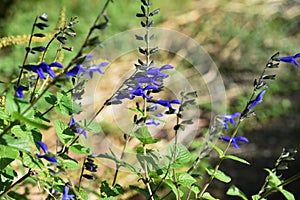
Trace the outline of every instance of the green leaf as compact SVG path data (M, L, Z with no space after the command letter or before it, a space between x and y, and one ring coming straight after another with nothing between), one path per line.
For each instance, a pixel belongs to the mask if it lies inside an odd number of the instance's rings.
M211 200L220 200L216 198L211 195L210 193L206 192L205 192L202 197L202 199Z
M64 123L60 121L54 121L54 125L56 132L57 135L60 141L64 144L66 144L70 142L75 138L75 134L74 132L70 130L69 126Z
M132 165L124 161L123 161L116 157L116 155L111 151L110 155L109 153L99 154L98 157L103 158L109 159L114 161L119 164L119 165L124 167L128 169L138 175L140 174L140 170Z
M39 170L44 168L44 165L42 161L40 160L42 159L40 159L35 156L30 155L32 154L26 153L23 152L22 156L23 160L23 164L29 168L35 169L39 169Z
M243 200L247 200L247 198L243 192L237 187L234 185L233 185L227 190L226 194L232 196L237 196L243 199Z
M13 118L20 121L21 122L27 125L28 125L41 129L46 130L50 128L50 126L44 124L36 121L37 120L30 119L25 117L19 113L17 112L13 112L12 115Z
M18 107L18 106L13 95L10 93L9 92L6 96L5 103L5 109L6 113L11 114L14 112L19 110Z
M0 170L2 170L13 161L19 156L19 151L17 149L7 146L0 144Z
M261 196L257 194L258 195L253 195L251 196L252 200L260 200ZM262 198L261 200L263 200Z
M227 175L223 172L219 170L218 170L215 172L213 168L209 167L207 168L206 169L207 173L211 176L212 176L222 182L229 183L231 181L231 177Z
M29 144L30 143L29 139L25 137L26 138L20 138L5 134L2 138L1 141L2 144L6 144L7 146L12 147L15 149L19 150L28 151L28 152L31 151L31 148Z
M14 135L16 137L20 140L24 140L29 143L29 141L33 144L37 144L37 142L42 140L42 134L38 131L40 130L35 129L35 128L31 130L28 130L28 128L19 125L15 125L11 130L11 131ZM26 149L28 146L27 144ZM26 150L28 150L27 148Z
M279 190L284 196L287 200L295 200L295 199L294 195L290 192L284 189L279 189Z
M213 149L219 154L219 158L221 158L225 155L224 154L223 150L218 147L214 144L212 144Z
M178 191L181 198L183 196L183 192L179 189L177 191L177 188L175 184L174 184L172 180L168 179L164 182L171 188L171 189L174 194L176 195L176 199L180 199L178 196Z
M201 191L200 187L196 185L192 185L191 189L195 194L199 194Z
M186 172L180 172L176 174L177 182L181 185L185 187L190 188L192 184L194 184L196 182L196 178L195 180L191 175Z
M173 143L168 146L166 152L167 150L167 154L166 156L167 162L173 162L174 160L174 153L176 149L175 160L174 164L171 165L174 167L181 167L181 164L186 163L189 161L190 161L191 155L191 154L188 150L183 144L179 143L176 144L176 147Z
M265 169L269 174L269 182L268 182L271 187L273 187L277 188L277 186L281 184L281 180L269 169L265 168Z
M243 159L233 155L226 155L221 158L226 159L230 159L244 164L249 165L251 164L247 161Z
M77 161L64 154L63 154L59 156L63 159L60 162L60 164L64 166L67 170L74 170L79 168L80 167Z
M99 123L92 121L92 122L89 120L85 119L81 122L79 122L79 125L86 130L92 133L98 133L102 131L101 127Z
M75 113L78 113L83 110L82 109L81 106L72 100L72 97L70 93L62 92L61 92L57 94L57 103L56 108L60 113L68 115L71 115Z
M91 153L89 148L86 147L78 143L74 143L73 145L69 147L69 150L77 154L89 154Z
M108 197L115 196L119 196L117 195L123 194L123 188L118 184L114 185L116 186L110 187L106 180L104 181L102 181L100 189L101 193L103 193Z
M158 139L153 139L152 136L149 131L147 126L142 126L144 127L141 127L134 132L134 136L143 144L151 144L155 143L159 141Z

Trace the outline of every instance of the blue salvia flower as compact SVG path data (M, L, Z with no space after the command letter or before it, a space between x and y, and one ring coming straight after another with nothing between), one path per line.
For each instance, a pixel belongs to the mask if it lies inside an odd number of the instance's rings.
M278 59L281 61L284 62L292 63L298 67L299 69L300 67L300 66L296 59L297 58L299 58L300 57L300 53L297 54L293 56L282 57Z
M78 64L80 65L77 65L70 70L65 74L67 77L72 77L78 75L80 72L81 74L82 69L81 71L82 67L82 65Z
M262 90L251 103L248 107L247 109L250 110L254 107L259 103L261 103L263 99L263 95L265 94L266 90Z
M24 68L36 73L41 79L46 79L45 73L49 74L52 78L55 78L56 76L54 72L51 68L54 67L63 68L63 66L62 64L58 62L54 62L50 64L48 64L45 62L41 62L40 64L36 65L28 65L24 66Z
M100 69L108 65L110 63L108 62L103 62L98 65L92 65L92 66L88 68L84 68L81 64L77 65L71 69L71 70L66 73L67 78L68 77L72 77L77 75L81 73L85 73L89 75L91 79L93 77L93 73L96 72L101 73L99 74L104 74L104 72Z
M15 96L20 98L24 98L24 96L23 92L25 88L24 86L20 85L16 88L16 91Z
M182 103L178 100L177 99L173 100L165 100L159 99L156 101L154 102L165 107L169 108L171 110L175 110L172 106L172 104L180 104Z
M134 99L136 95L137 96L141 96L148 100L152 98L152 96L147 96L145 93L145 91L153 90L157 90L158 88L155 86L149 85L143 88L141 87L140 86L135 89L130 90L130 94L133 95L129 98L132 99Z
M43 155L41 154L37 154L35 155L39 158L42 158L48 160L50 162L57 163L57 160L53 157L49 156L48 152L48 148L46 144L41 141L37 142L37 143L42 149L44 153Z
M247 143L250 141L245 137L239 136L241 137L236 137L232 139L231 143L236 149L240 149L240 146L236 143L238 142L242 142ZM223 136L220 138L224 141L229 142L231 138L230 136Z
M63 193L62 200L70 200L76 196L72 194L70 195L69 196L70 183L67 183L65 186Z
M153 125L157 126L161 124L154 119L156 118L150 118L146 121L146 125ZM155 114L156 117L161 117L164 115L160 113L159 114Z
M232 114L228 114L222 115L222 120L223 120L222 122L226 130L227 132L228 130L228 126L227 122L228 122L234 125L235 123L234 118L240 117L242 115L238 112Z
M161 72L161 71L174 68L170 65L165 65L160 68L156 67L151 67L144 73L139 73L135 76L133 80L137 81L141 84L145 84L152 85L160 86L164 84L163 83L162 80L168 77L168 75Z
M86 139L87 137L87 135L86 130L78 125L73 116L72 115L69 125L70 129L74 131L79 134L83 134Z
M104 74L104 73L101 69L101 68L106 66L110 63L108 62L103 62L98 65L92 65L91 67L83 69L85 70L84 72L88 74L90 77L91 78L93 77L93 73L96 72L98 72L100 74Z

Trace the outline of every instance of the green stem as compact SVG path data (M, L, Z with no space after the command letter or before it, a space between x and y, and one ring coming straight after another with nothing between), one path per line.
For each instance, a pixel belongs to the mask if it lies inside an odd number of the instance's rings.
M0 198L2 199L2 197L3 197L9 192L16 186L22 182L30 176L32 171L31 172L31 168L29 168L28 172L22 177L19 179L14 183L10 186L4 191L0 194Z
M205 192L214 179L216 174L218 171L220 166L224 159L224 157L229 149L231 145L233 139L237 134L237 132L241 123L242 120L240 118L236 126L235 127L234 131L225 149L223 152L223 154L220 158L219 161L215 167L214 170L213 174L211 175L208 181L203 187L200 193L199 192L199 197L202 197Z

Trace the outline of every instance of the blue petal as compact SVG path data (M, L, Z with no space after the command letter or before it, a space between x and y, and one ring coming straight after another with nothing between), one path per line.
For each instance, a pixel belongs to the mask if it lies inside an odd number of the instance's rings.
M16 92L15 95L20 98L24 98L23 90L26 89L21 85L20 85L16 88Z
M69 126L75 125L76 122L73 115L70 120Z
M63 68L63 65L60 63L58 62L54 62L49 65L51 67L56 67Z
M171 69L175 68L171 65L168 64L163 66L159 69L161 70Z
M80 73L81 65L77 65L74 67L64 75L68 76L66 77L74 76L78 75Z
M41 147L45 154L49 153L48 152L48 148L46 144L41 141L37 142L37 144Z

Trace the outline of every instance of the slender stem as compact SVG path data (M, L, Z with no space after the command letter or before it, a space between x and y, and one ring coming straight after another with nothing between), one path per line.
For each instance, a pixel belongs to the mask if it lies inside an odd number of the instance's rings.
M19 179L14 183L10 186L4 191L0 194L0 198L4 197L7 193L11 191L14 187L22 182L30 176L32 171L31 172L31 168L29 168L28 172L22 177Z
M219 161L215 167L213 173L210 177L208 181L203 187L200 193L199 192L199 197L203 196L203 195L211 183L214 179L216 174L218 171L220 166L224 159L224 157L229 149L231 145L233 139L236 135L242 120L240 118L236 126L235 127L234 131L225 149L222 156L219 160Z
M101 17L102 15L103 17L105 13L109 4L112 0L107 0L101 11L96 18L93 24L89 30L89 31L85 39L85 40L82 45L76 56L75 56L69 64L68 66L72 66L83 53L84 48L86 47L90 38L90 37L92 34L95 28L94 28L97 24Z
M123 159L125 155L125 151L127 147L129 142L132 137L133 130L135 129L136 125L134 125L134 126L131 130L129 135L126 138L125 144L122 151L120 158L121 161ZM116 183L117 177L119 172L120 166L121 168L120 164L116 163L116 168L113 181L112 184L113 187Z
M86 157L85 157L83 162L82 169L80 175L78 186L78 189L80 189L81 184L82 180L82 176L84 172L84 167L86 166L84 166L86 159Z
M298 173L296 174L284 181L275 188L275 187L272 188L264 193L259 199L260 200L260 199L264 199L271 194L271 193L276 191L278 189L276 188L282 187L291 183L299 179L300 179L300 173Z
M26 51L23 62L20 73L19 74L19 75L16 86L18 87L20 84L21 79L23 72L25 63L26 63L28 56L28 55L30 51L27 49L26 50ZM38 17L36 17L33 24L29 40L28 45L28 47L26 48L30 48L32 40L35 27L35 25L37 21Z
M148 190L150 197L151 200L154 200L153 193L152 195L152 190L150 184L150 179L148 173L148 168L146 158L144 161L145 180L144 181ZM147 150L145 144L143 144L143 148L144 152L143 152L145 157L147 156L147 152L145 151Z

